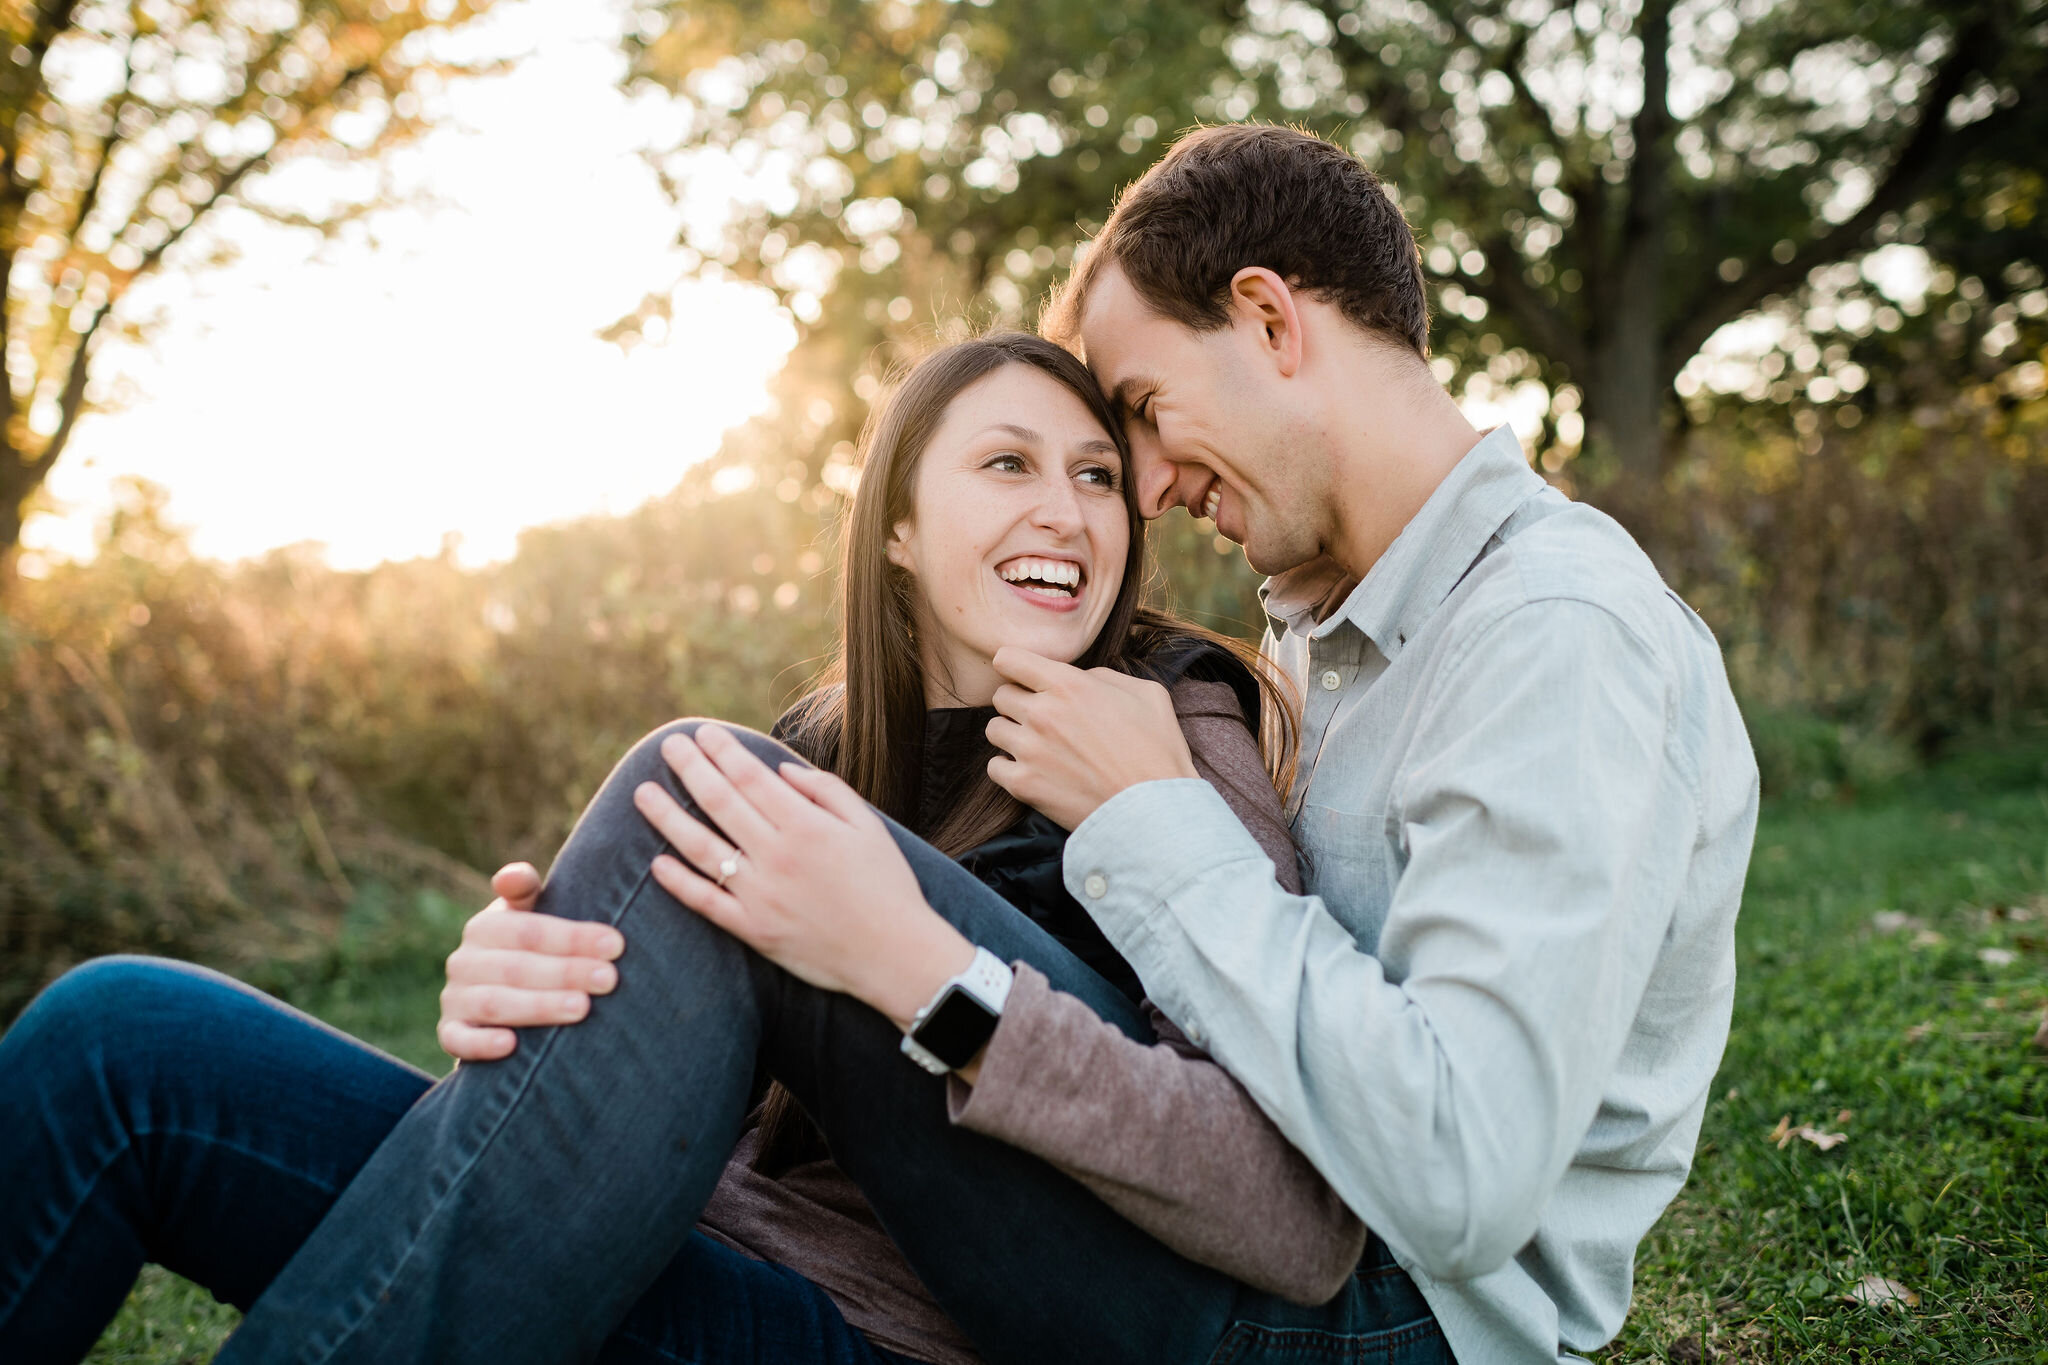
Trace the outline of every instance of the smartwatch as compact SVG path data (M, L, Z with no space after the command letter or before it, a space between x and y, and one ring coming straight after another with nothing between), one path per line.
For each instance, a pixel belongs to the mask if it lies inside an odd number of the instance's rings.
M964 971L947 981L916 1015L900 1046L903 1053L933 1075L942 1075L966 1065L979 1053L994 1033L1013 981L1012 969L987 949L978 947L974 959Z

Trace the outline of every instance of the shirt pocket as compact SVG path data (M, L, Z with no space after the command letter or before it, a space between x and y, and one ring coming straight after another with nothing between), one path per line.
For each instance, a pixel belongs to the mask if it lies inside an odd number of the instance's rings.
M1388 832L1388 816L1303 803L1292 827L1301 851L1305 890L1321 898L1328 910L1351 931L1365 952L1375 951L1398 873L1394 843Z

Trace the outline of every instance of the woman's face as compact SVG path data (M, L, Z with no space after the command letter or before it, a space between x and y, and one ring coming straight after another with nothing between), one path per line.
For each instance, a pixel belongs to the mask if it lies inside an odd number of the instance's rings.
M1118 595L1131 545L1117 448L1078 396L1034 366L1012 362L978 380L953 398L914 475L912 517L895 525L886 553L917 581L916 620L929 705L986 705L1001 681L990 661L999 647L1014 645L1064 663L1078 659L1093 643Z

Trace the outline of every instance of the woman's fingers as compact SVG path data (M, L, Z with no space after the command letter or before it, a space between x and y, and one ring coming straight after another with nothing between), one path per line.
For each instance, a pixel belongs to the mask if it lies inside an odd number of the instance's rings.
M871 809L863 798L838 776L827 771L786 761L779 770L782 778L799 793L829 813L848 823L854 823L872 814Z
M741 792L691 735L676 733L663 740L660 753L702 812L740 848L760 847L775 835L775 824ZM688 858L690 850L678 848Z
M782 830L797 828L812 815L811 804L791 789L778 773L743 744L728 730L718 725L705 725L697 733L698 747L751 806L771 824Z
M736 851L733 846L692 815L661 785L652 781L641 783L634 791L634 805L676 853L697 869L716 876L719 864Z
M665 854L656 857L650 866L655 880L679 902L743 942L754 943L748 916L735 895L725 890L678 859Z

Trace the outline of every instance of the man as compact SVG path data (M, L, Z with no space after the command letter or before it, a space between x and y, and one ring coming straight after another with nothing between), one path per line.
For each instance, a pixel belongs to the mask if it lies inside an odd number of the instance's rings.
M1129 780L1133 751L1156 750L1151 776L1171 778L1174 740L1120 687L1021 655L996 659L1018 688L996 698L1012 722L990 733L1014 758L998 780L1071 828L1065 878L1173 1019L1227 1067L1412 1273L1462 1360L1534 1359L1595 1350L1615 1336L1628 1309L1635 1247L1686 1179L1733 1003L1732 931L1756 820L1757 770L1712 637L1617 524L1545 487L1506 426L1481 439L1428 371L1421 265L1406 225L1365 166L1329 143L1284 128L1233 126L1192 133L1124 196L1047 316L1124 408L1145 515L1177 506L1210 519L1266 574L1267 650L1305 697L1301 767L1287 810L1310 867L1308 898L1281 895L1203 783ZM1099 755L1122 752L1112 781Z
M1546 489L1506 430L1480 439L1426 370L1426 305L1414 240L1366 168L1332 145L1281 128L1233 127L1191 134L1126 194L1053 312L1127 413L1145 511L1207 514L1269 574L1270 652L1304 689L1303 763L1288 812L1308 857L1311 895L1291 896L1212 790L1198 781L1159 689L1005 650L992 773L1071 829L1065 879L1190 1038L1213 1051L1406 1268L1435 1318L1350 1297L1302 1310L1239 1292L1120 1229L1087 1195L1020 1154L964 1144L896 1057L887 1024L765 968L691 914L648 911L630 928L640 975L584 1024L531 1036L508 1061L461 1072L409 1114L251 1315L235 1359L457 1359L489 1315L522 1310L490 1350L584 1350L563 1312L615 1320L658 1272L693 1198L662 1183L709 1179L690 1149L698 1130L647 1077L674 1074L675 1011L701 1030L739 1008L931 1290L992 1359L1034 1360L1020 1292L1087 1316L1102 1360L1269 1359L1319 1341L1438 1359L1439 1329L1462 1361L1550 1360L1605 1343L1624 1318L1635 1244L1684 1180L1732 1003L1732 927L1755 816L1756 774L1712 639L1616 525ZM631 902L657 839L614 812L649 759L623 763L550 879ZM986 892L943 858L905 845L925 896L971 940L1006 956L1037 951ZM515 1003L492 1022L557 1022L556 990L523 1016ZM515 948L517 912L496 908L477 922Z

